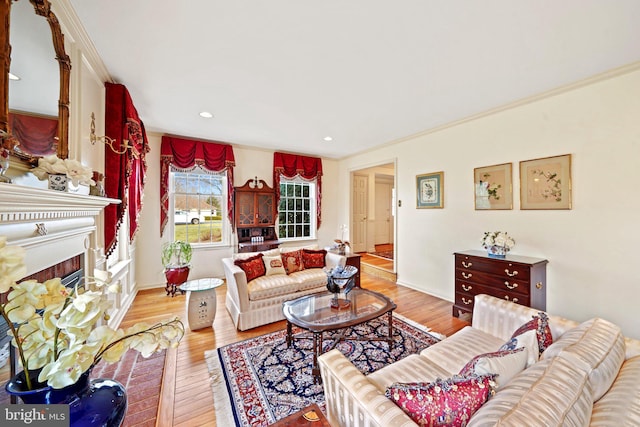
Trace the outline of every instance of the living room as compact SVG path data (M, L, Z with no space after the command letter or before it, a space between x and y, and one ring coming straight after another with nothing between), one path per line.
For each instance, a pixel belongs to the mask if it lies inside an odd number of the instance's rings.
M640 181L640 129L637 118L640 112L640 54L623 45L619 58L614 47L593 45L594 52L611 51L610 68L600 69L600 63L584 64L581 76L517 99L500 98L500 94L480 92L468 98L450 99L451 104L468 104L471 113L437 126L409 130L402 136L388 139L385 144L343 156L322 156L322 223L313 242L324 248L341 236L341 225L351 223L351 185L354 171L391 163L395 166L395 240L397 284L450 301L454 299L453 252L481 248L480 241L485 231L505 230L516 239L515 254L547 259L547 311L581 322L597 315L619 325L626 337L640 338L640 324L635 314L638 280L634 268L640 235L636 219L640 204L635 183ZM80 25L71 0L52 1L52 6L62 25L72 66L69 145L70 156L110 176L104 169L104 146L89 143L91 112L96 113L96 134L105 135L104 83L122 79L134 96L134 103L144 104L145 93L141 93L122 76L113 75ZM170 231L160 237L160 148L162 136L169 132L191 137L179 123L168 132L147 131L151 151L146 156L148 171L139 226L134 242L121 253L124 262L117 274L127 281L132 296L140 290L165 288L160 248L172 235ZM523 161L569 154L571 158L571 209L554 210L522 210L519 164ZM235 158L234 185L239 186L256 177L272 184L274 151L280 150L318 156L312 149L321 142L306 142L295 151L288 147L255 147L213 134L196 138L232 144ZM474 168L511 162L513 210L474 210ZM233 236L228 236L228 246L194 250L191 277L224 277L221 259L234 254ZM416 209L416 176L443 171L443 209ZM618 21L620 28L637 9L629 4L610 14L613 28ZM476 98L493 97L493 106L475 113ZM8 175L15 179L23 172L11 166ZM42 182L32 179L28 184L42 187ZM139 107L140 116L147 123L146 112ZM565 52L568 63L573 52ZM520 84L527 84L524 72ZM120 319L128 307L123 304Z

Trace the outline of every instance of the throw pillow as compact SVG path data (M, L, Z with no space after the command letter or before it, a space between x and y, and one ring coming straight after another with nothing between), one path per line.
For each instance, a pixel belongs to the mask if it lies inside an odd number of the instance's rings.
M501 350L494 352L477 355L466 364L459 373L460 376L482 375L493 374L497 375L495 379L496 389L508 383L511 379L525 368L528 359L527 354L527 349L520 347L513 350Z
M303 264L305 269L310 268L321 268L325 267L326 263L326 255L327 251L323 249L324 250L318 250L302 249L301 255Z
M285 269L286 270L286 274L290 274L298 271L302 271L304 269L304 265L302 261L301 253L300 249L295 251L285 252L281 254L281 258Z
M245 259L237 259L234 261L235 265L239 266L245 273L248 282L258 277L264 276L266 272L265 266L262 259L264 254L260 253L252 257Z
M286 274L283 264L281 256L267 257L269 256L263 256L262 260L263 259L266 270L266 276L280 274Z
M552 342L552 335L548 323L548 316L543 312L539 312L537 316L532 316L532 320L524 324L515 331L510 339L499 350L512 350L521 347L525 347L528 351L528 356L527 367L538 361L541 354Z
M385 395L402 409L415 422L420 425L433 426L463 426L467 425L471 417L487 400L494 393L493 386L493 375L463 377L455 376L446 380L439 379L431 383L395 383L387 389Z

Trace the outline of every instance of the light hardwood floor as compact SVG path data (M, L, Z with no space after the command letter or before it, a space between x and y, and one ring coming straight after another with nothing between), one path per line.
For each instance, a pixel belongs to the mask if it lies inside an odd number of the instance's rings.
M226 289L226 285L217 289L217 312L213 327L194 331L188 330L177 351L169 352L166 360L163 387L157 425L162 427L167 426L216 426L212 394L208 379L208 373L204 358L204 352L222 346L245 339L285 328L285 322L281 321L243 332L236 330L224 306ZM384 293L398 305L396 312L415 321L428 326L434 331L450 335L469 324L451 316L451 303L395 284L365 273L361 279L362 287ZM163 289L140 291L123 321L123 327L142 321L151 322L158 321L174 315L186 319L185 306L185 296L178 295L173 298L166 296Z

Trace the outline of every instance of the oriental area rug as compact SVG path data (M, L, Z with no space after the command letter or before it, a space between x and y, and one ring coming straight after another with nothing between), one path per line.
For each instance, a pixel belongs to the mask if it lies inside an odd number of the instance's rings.
M313 403L325 411L325 405L322 384L316 384L311 372L313 356L312 347L312 338L294 340L290 349L286 345L286 330L281 330L205 352L213 393L217 425L256 426L267 426ZM440 340L442 336L436 333L429 333L427 328L394 314L393 323L394 343L390 351L386 342L345 340L337 344L336 348L348 357L361 372L368 374L409 355L418 352ZM387 315L348 329L346 336L362 337L373 336L385 336L388 330ZM323 351L328 351L334 344L332 337L336 333L326 333L323 337ZM293 328L294 333L305 334L301 329Z

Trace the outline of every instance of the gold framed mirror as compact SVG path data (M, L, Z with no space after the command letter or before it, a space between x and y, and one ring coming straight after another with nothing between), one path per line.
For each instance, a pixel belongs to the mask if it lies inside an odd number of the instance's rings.
M58 79L49 72L45 75L37 75L25 84L35 89L27 95L31 97L38 97L44 89L38 89L52 86L57 79L59 83L59 92L56 106L48 106L57 112L57 141L56 154L63 159L68 157L69 90L71 63L64 46L64 37L58 19L51 9L51 3L47 0L29 0L37 18L44 18L43 22L44 26L48 23L51 37L48 42L54 47L51 51L52 61L57 61ZM10 57L29 53L12 50L12 37L17 36L18 31L11 32L12 0L0 0L0 19L4 24L0 32L0 133L5 147L9 148L13 160L31 165L37 162L38 155L36 150L30 150L28 145L20 143L17 150L12 147L18 141L12 131L10 119L10 109L14 109L10 102L12 82L10 83L9 74L12 70ZM25 113L29 116L36 117L42 116L42 111L33 111L28 107L18 106L17 113ZM39 69L44 67L33 66L38 62L28 60L19 62L26 64L32 64L30 68ZM30 75L33 70L23 68L24 75ZM16 41L15 46L23 46ZM19 77L20 71L15 71ZM28 3L24 0L19 3Z

